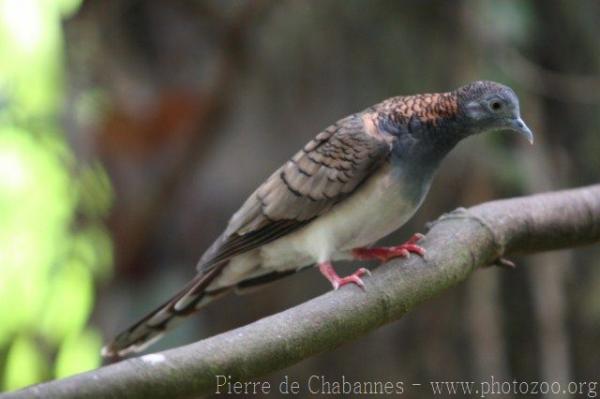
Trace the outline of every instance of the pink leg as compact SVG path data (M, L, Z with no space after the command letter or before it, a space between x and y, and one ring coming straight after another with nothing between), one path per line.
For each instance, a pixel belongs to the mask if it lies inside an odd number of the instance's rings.
M364 289L364 283L360 277L366 274L370 275L370 273L367 269L363 268L358 269L355 273L345 277L339 277L332 265L331 262L323 262L319 264L319 269L322 274L329 280L335 290L347 284L353 283Z
M421 233L416 233L406 242L400 245L389 247L383 247L367 248L365 247L353 249L352 253L355 258L361 260L371 260L376 259L383 263L393 258L400 257L408 257L410 253L414 253L424 257L425 252L426 252L424 248L415 244L424 237Z

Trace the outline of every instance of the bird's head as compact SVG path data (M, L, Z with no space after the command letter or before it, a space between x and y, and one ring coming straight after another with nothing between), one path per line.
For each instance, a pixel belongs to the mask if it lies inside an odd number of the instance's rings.
M534 140L533 134L521 118L518 98L512 89L504 85L489 81L476 81L462 87L457 90L459 110L465 119L464 122L468 126L469 134L474 134L491 131L513 131L522 135L532 144Z

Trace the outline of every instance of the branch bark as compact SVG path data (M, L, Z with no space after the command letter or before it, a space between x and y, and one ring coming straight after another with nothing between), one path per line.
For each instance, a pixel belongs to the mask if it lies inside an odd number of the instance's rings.
M330 292L290 309L237 329L179 348L127 360L68 378L41 384L18 391L1 395L0 399L19 398L185 398L215 392L216 375L231 375L234 380L243 381L289 366L315 354L330 350L399 318L418 304L465 280L478 267L488 265L500 256L566 248L600 241L600 184L577 189L485 203L466 210L450 213L437 220L421 243L428 251L424 259L414 256L407 259L397 259L376 269L371 277L365 279L366 291L353 286Z

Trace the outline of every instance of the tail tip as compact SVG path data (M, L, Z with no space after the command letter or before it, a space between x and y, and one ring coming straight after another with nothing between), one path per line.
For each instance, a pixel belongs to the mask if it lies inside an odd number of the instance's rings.
M114 341L104 346L101 350L101 356L106 359L116 361L120 360L128 355L142 351L158 340L164 335L164 331L150 336L146 336L133 342L131 341L124 345L118 343L120 342L119 337Z
M100 350L101 357L108 360L112 360L114 361L119 360L123 357L120 351L115 347L114 343L110 343L102 347L101 352Z

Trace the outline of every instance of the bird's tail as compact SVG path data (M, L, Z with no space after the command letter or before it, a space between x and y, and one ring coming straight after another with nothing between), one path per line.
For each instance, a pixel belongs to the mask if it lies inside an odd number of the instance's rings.
M218 290L207 292L206 288L220 273L223 268L219 265L204 273L198 275L173 297L127 329L116 336L112 341L102 348L102 356L106 358L118 359L132 353L141 351L162 337L166 332L180 321L222 294L226 293L231 288L227 287Z

